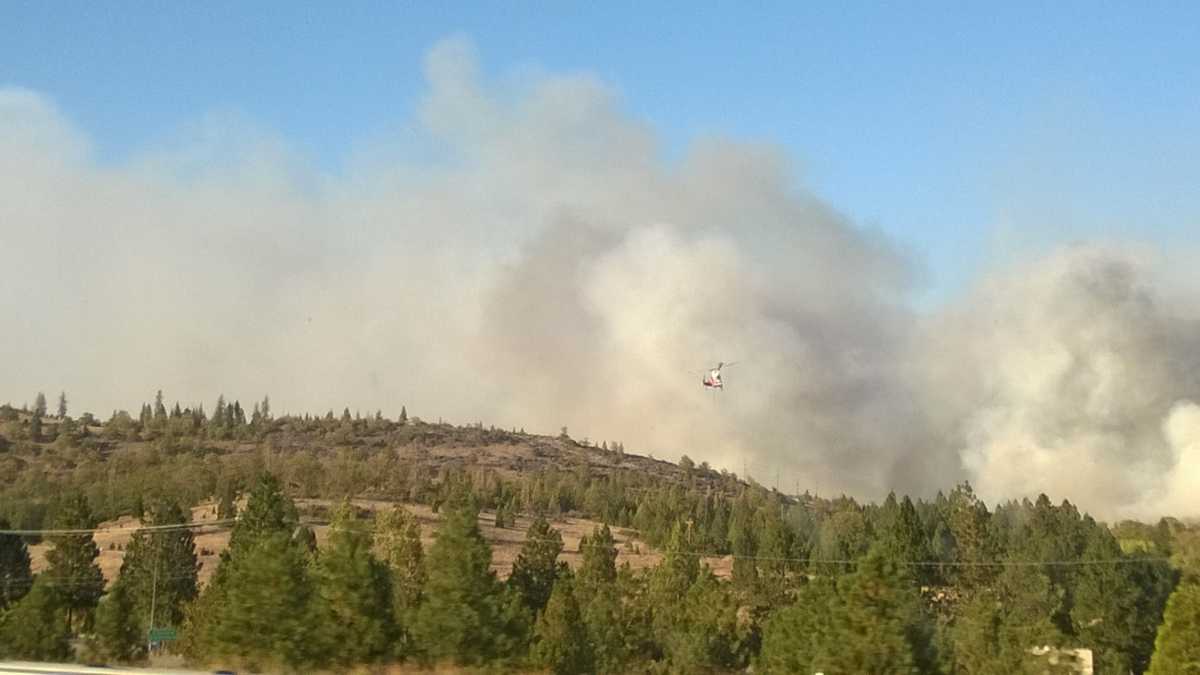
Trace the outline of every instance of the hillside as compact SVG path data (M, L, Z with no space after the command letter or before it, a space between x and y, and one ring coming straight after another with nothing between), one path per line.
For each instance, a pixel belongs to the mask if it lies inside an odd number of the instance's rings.
M32 570L16 570L17 614L33 613L65 587L104 628L115 659L143 657L141 639L126 645L113 620L140 622L159 597L147 539L132 532L144 524L198 523L188 535L171 529L146 535L173 556L165 580L182 586L167 605L182 637L181 653L198 663L255 656L320 666L326 652L289 652L296 636L328 633L352 650L335 657L342 666L383 660L539 664L547 638L578 645L578 639L545 624L551 614L605 642L606 672L737 672L760 660L775 671L795 672L793 636L878 613L871 594L885 588L889 606L915 608L875 626L828 638L830 644L875 648L861 636L900 627L902 634L937 636L937 641L910 645L913 658L942 648L949 658L1026 660L1026 653L1005 654L997 645L1028 643L1019 628L1039 623L1060 634L1051 642L1092 650L1106 671L1145 671L1169 595L1194 566L1196 533L1181 522L1123 523L1114 529L1046 496L986 506L965 482L931 500L892 496L879 505L846 498L788 497L682 457L677 464L625 452L622 444L483 427L350 414L271 418L266 400L247 416L239 403L219 402L211 418L200 411L145 404L137 418L119 411L103 422L0 408L0 518L23 530L98 528L94 535L5 538L19 562L27 545ZM401 546L388 516L372 556L364 524L398 505L408 512ZM466 610L488 620L459 641L451 630ZM243 645L243 620L277 637ZM47 564L50 549L75 552L73 568ZM346 631L345 617L378 625L377 633ZM1113 642L1096 626L1132 626ZM593 529L607 523L612 539L594 546ZM1002 604L973 599L1014 596L1015 615ZM980 626L999 626L993 637L972 633ZM93 571L89 538L101 549ZM6 623L15 640L22 619ZM575 567L580 586L559 566ZM22 655L46 653L31 642ZM390 587L398 591L389 601L377 596ZM357 509L333 508L347 498Z
M218 497L227 493L235 498L264 468L279 476L321 543L326 536L328 507L333 500L351 496L359 507L371 511L402 505L420 520L426 542L430 544L440 518L435 506L452 483L464 480L494 493L479 516L480 527L493 549L493 569L504 578L523 541L529 508L513 513L505 527L495 527L497 509L508 503L536 504L565 538L564 561L574 565L579 557L572 547L603 520L617 527L618 561L637 569L656 565L660 557L651 542L638 535L632 522L641 494L676 489L696 494L734 496L747 485L738 478L685 460L677 464L624 451L623 444L572 439L564 433L552 436L473 425L461 426L405 418L400 420L343 416L267 418L256 414L253 422L240 421L234 411L231 424L215 423L183 409L156 419L144 409L140 420L119 412L103 423L86 414L77 419L43 416L35 423L33 413L0 405L0 474L6 487L0 490L0 514L21 529L49 527L54 495L72 487L86 493L98 518L99 565L108 581L116 577L131 533L141 524L140 511L152 499L164 495L191 506L193 522L216 519ZM202 583L210 577L230 537L227 527L209 527L196 529ZM720 577L730 574L732 560L713 554L708 563ZM42 569L47 543L31 546L34 570ZM603 498L595 498L596 486L605 486ZM615 506L605 513L596 500Z
M291 486L310 497L313 488L303 470L308 459L350 454L361 461L382 455L396 459L397 467L416 475L437 476L449 471L488 472L504 479L544 472L587 471L598 476L611 476L621 472L636 474L660 486L674 484L734 492L744 485L736 476L711 470L704 464L692 467L689 460L679 464L624 451L622 444L573 439L565 434L550 436L476 425L460 426L444 423L428 423L416 418L402 422L381 418L350 418L347 410L341 418L286 417L214 430L193 419L190 410L160 422L140 423L121 412L102 425L86 414L83 422L44 417L36 438L31 432L33 414L0 405L0 471L11 477L33 466L51 476L74 469L80 462L149 453L212 455L260 455L270 461L297 462Z
M511 526L496 527L495 511L481 512L478 520L481 532L492 548L492 568L500 579L506 579L526 537L531 518L518 515ZM126 548L135 530L144 524L138 518L124 516L115 520L99 523L94 539L101 552L97 562L109 586L118 577ZM229 527L201 526L193 530L200 567L198 578L201 585L207 584L220 562L220 554L227 549L230 537ZM614 528L613 533L617 548L616 565L628 564L632 570L640 570L653 567L661 561L663 555L628 529ZM579 546L581 539L602 523L585 518L559 517L550 520L550 525L562 535L564 546L560 559L576 569L581 561ZM360 499L352 501L357 508L373 513L400 506L413 515L422 528L422 544L427 547L433 543L441 517L427 506L418 504L398 505L392 502ZM732 558L728 556L707 556L702 558L719 578L728 578L732 570ZM45 570L48 542L29 547L33 572ZM201 523L215 520L215 503L208 502L192 508L192 522ZM324 546L330 533L327 521L308 519L320 547ZM296 504L303 511L325 511L332 503L328 500L301 499Z

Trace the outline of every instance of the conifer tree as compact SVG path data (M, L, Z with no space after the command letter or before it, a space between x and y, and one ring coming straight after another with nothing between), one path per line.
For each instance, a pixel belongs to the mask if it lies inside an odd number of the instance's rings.
M654 571L650 591L663 601L669 602L671 598L677 599L683 596L700 574L699 558L693 552L691 527L678 522L674 526L663 559Z
M26 544L19 535L0 534L0 614L23 597L30 589L33 579L31 569L31 561ZM0 530L10 529L12 525L6 520L0 517Z
M307 554L288 536L279 532L267 532L255 539L243 539L240 547L221 567L224 571L204 593L213 595L215 610L207 616L207 625L191 627L202 632L208 656L232 658L252 669L282 665L292 668L319 665L327 654L322 616L316 609L314 585L307 571Z
M1159 630L1148 675L1180 675L1200 672L1200 618L1200 582L1194 579L1187 579L1178 586L1168 601L1162 625Z
M30 439L35 442L39 442L42 440L43 424L42 416L36 413L31 417L30 424Z
M47 413L47 401L44 393L38 392L35 401L34 407L32 412L35 417L45 417Z
M399 423L402 425L406 424L408 420L408 416L407 414L406 407L402 405L402 409L400 415L398 419Z
M818 649L813 669L826 672L849 673L897 673L926 672L931 669L933 660L927 621L923 616L919 599L914 589L904 581L898 567L876 548L860 561L856 571L838 581L838 595L842 599L830 616L830 640L824 641Z
M541 516L537 516L528 528L522 548L515 561L507 583L520 595L527 608L536 615L546 606L556 578L566 567L565 563L559 563L557 559L563 548L561 535L549 526L548 522Z
M157 530L150 531L142 529L134 533L127 547L120 573L120 582L134 610L136 626L145 631L161 627L179 626L184 619L184 606L196 597L198 566L192 531L185 529ZM159 499L150 505L146 524L153 526L183 524L190 520L178 503ZM149 625L151 612L154 616L154 625Z
M68 622L62 596L49 578L44 574L38 576L31 590L7 612L0 616L0 655L8 658L39 661L62 661L68 659L71 652Z
M1099 672L1129 672L1132 667L1136 649L1134 642L1138 636L1139 596L1142 592L1133 582L1131 565L1112 564L1082 566L1077 576L1070 613L1075 635L1093 650L1095 664ZM1105 527L1092 527L1083 559L1120 561L1123 557L1119 544Z
M136 660L143 654L146 635L140 627L144 624L137 620L137 609L127 587L122 581L118 580L100 602L96 611L94 643L91 648L104 659L127 664Z
M744 596L753 597L757 595L759 587L758 571L756 560L758 552L755 538L752 530L748 527L738 527L732 533L730 546L733 557L732 580L733 584Z
M222 520L229 520L237 517L236 494L236 488L231 482L226 481L221 484L217 510L217 517Z
M993 590L983 589L973 595L960 610L953 627L954 663L965 672L998 675L1009 673L1027 673L1038 666L1029 657L1028 650L1035 646L1065 646L1065 637L1053 622L1062 605L1062 597L1041 568L1025 565L1012 565L1003 568Z
M58 534L48 537L53 546L46 554L48 567L44 574L47 580L55 586L67 613L68 625L74 629L76 621L82 619L85 626L104 589L104 579L96 562L99 552L91 533L77 534ZM73 494L62 499L54 522L54 529L69 530L87 530L95 527L96 523L86 498L81 494Z
M471 499L457 498L443 508L444 518L427 558L425 600L417 611L412 629L416 644L428 661L453 661L461 665L477 665L514 656L525 644L529 621L528 613L524 610L519 596L504 589L490 569L491 550L479 531L477 520L478 508Z
M801 586L795 603L770 615L763 630L762 644L756 669L764 673L775 674L808 673L819 672L815 665L823 646L835 640L831 618L840 602L832 580L827 577L819 577Z
M244 514L234 527L228 548L213 580L189 610L185 630L184 651L196 660L210 660L215 657L231 659L251 669L283 666L293 669L318 666L327 654L320 600L308 571L308 554L295 537L297 518L294 504L284 495L277 479L269 474L261 474L251 491Z
M594 528L590 536L585 535L580 542L581 561L576 585L580 588L598 588L615 582L617 573L615 562L617 555L614 538L607 524L603 524Z
M409 627L420 604L425 584L425 569L420 527L415 518L400 506L395 506L392 510L378 514L375 523L375 538L377 547L390 573L391 603L393 616L396 622L401 639L396 651L402 656L411 651Z
M328 617L325 623L333 663L344 667L377 662L387 655L395 632L387 567L372 554L372 534L368 525L357 521L352 505L345 500L334 513L329 542L319 554L317 563L318 587L323 609Z
M763 582L770 591L773 604L779 602L788 590L790 579L789 572L793 569L799 569L797 565L789 559L793 557L793 538L791 530L784 522L778 505L771 505L764 510L763 517L761 543L759 547L757 566L762 570Z
M565 574L555 582L544 612L539 616L535 631L536 642L533 652L535 662L557 675L573 675L579 673L594 672L595 655L573 591L573 585L569 575Z
M511 516L509 515L507 502L501 502L497 507L495 514L494 525L497 529L502 529L510 526L511 522Z
M271 533L282 533L289 536L294 532L298 524L298 515L293 502L283 492L279 481L273 474L263 473L258 478L248 497L245 511L240 516L232 532L229 547L230 553L238 548L243 541L252 540Z
M167 416L167 412L164 401L162 391L160 388L156 393L154 407L154 412L153 412L155 421L165 420Z
M210 422L213 427L218 429L225 426L226 414L226 404L223 394L218 397Z
M978 499L968 483L963 483L952 492L948 499L946 519L954 540L957 563L967 563L955 569L955 583L961 589L970 590L984 587L995 575L994 568L979 563L994 560L996 552L989 537L989 523L990 515L985 504Z
M60 392L57 408L57 415L60 420L66 418L68 409L67 406L68 402L64 392Z
M595 528L590 536L584 536L580 541L581 563L573 585L574 596L582 609L582 618L591 644L596 672L605 673L623 673L626 660L626 641L623 632L623 618L621 598L618 591L615 561L617 553L611 532L606 524Z

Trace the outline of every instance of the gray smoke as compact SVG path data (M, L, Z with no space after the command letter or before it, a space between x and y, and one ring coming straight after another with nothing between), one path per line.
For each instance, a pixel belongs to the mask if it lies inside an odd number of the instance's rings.
M676 460L681 453L774 484L877 498L889 489L924 494L968 478L991 500L1047 492L1105 516L1200 512L1200 419L1196 323L1142 262L1120 251L1085 246L988 275L952 304L922 315L910 308L922 269L884 236L859 228L801 187L777 149L717 139L699 141L679 162L665 162L653 131L623 115L614 92L587 76L548 77L508 89L482 82L469 43L453 39L432 49L427 59L428 92L413 124L368 145L340 175L322 174L292 154L285 143L229 117L208 117L170 142L119 163L99 163L83 134L38 93L0 89L0 301L6 309L0 345L0 399L67 389L76 411L135 406L157 390L210 405L219 393L251 400L269 392L277 410L383 409L553 433L567 425L575 438L623 441L629 449ZM699 387L700 371L720 360L740 362L726 371L727 390L715 396Z

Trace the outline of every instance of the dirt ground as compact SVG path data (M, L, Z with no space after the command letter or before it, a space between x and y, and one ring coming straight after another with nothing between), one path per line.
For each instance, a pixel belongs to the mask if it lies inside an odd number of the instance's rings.
M492 547L492 568L502 580L507 577L524 540L531 518L520 516L512 528L495 528L495 512L481 512L478 522L483 535ZM117 520L101 523L94 538L100 550L99 565L107 582L111 583L118 575L127 545L133 533L142 524L137 518L123 517ZM225 526L198 526L193 532L200 567L199 578L201 585L206 584L219 564L219 557L228 545L230 533ZM657 565L662 556L628 530L613 527L612 532L616 543L618 567L627 561L634 570ZM560 518L552 521L550 525L562 535L564 547L561 559L574 568L580 564L579 542L597 526L599 522L577 518ZM417 517L422 529L422 541L427 550L432 544L440 517L427 506L415 504L403 504L404 508ZM215 504L207 503L192 508L192 521L199 524L216 520ZM706 557L702 560L720 577L728 577L732 570L731 558ZM46 567L45 554L50 545L44 543L29 547L33 570L38 573ZM375 512L393 508L394 503L375 500L354 500L355 506ZM313 525L319 548L328 540L329 528L325 525ZM330 506L329 500L303 500L297 500L297 507Z

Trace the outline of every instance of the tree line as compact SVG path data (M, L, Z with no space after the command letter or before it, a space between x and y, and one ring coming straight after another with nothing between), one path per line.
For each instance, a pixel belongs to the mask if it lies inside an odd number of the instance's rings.
M678 482L588 466L506 478L489 471L411 472L393 442L445 432L442 426L372 417L263 419L260 404L256 452L234 452L207 445L198 437L158 435L138 421L140 446L91 450L85 440L43 443L37 463L19 438L0 454L0 461L21 460L16 480L0 488L0 515L35 529L87 529L103 518L132 513L161 528L135 533L115 583L105 590L90 534L48 534L47 570L31 575L25 537L0 535L0 654L25 658L69 658L72 637L82 637L88 657L125 662L145 659L148 629L169 626L179 630L177 649L194 662L306 670L405 661L567 672L728 672L752 666L759 672L848 672L998 673L1045 672L1051 659L1032 652L1048 646L1062 668L1076 647L1093 650L1097 672L1176 673L1197 660L1199 531L1175 520L1108 526L1045 496L987 507L965 483L928 501L892 495L878 505L845 498L789 497L682 460ZM318 548L291 497L363 495L430 504L442 517L435 543L425 552L414 519L400 508L366 520L346 503L334 510L330 539ZM215 497L223 517L239 517L212 582L200 590L192 538L185 506ZM511 527L517 513L535 516L509 578L500 581L490 570L491 552L476 524L480 510L495 511L498 526ZM355 439L384 438L383 447L367 443L314 454L270 447L272 433L295 427L333 433L347 426ZM564 546L549 522L566 513L606 522L580 543L581 564L573 571L558 560ZM631 528L663 554L661 564L642 572L619 566L611 527ZM709 556L732 556L732 574L720 580L703 561ZM474 425L453 431L500 439L522 435ZM58 490L72 495L51 504L43 497ZM240 495L249 497L241 514L234 505Z

